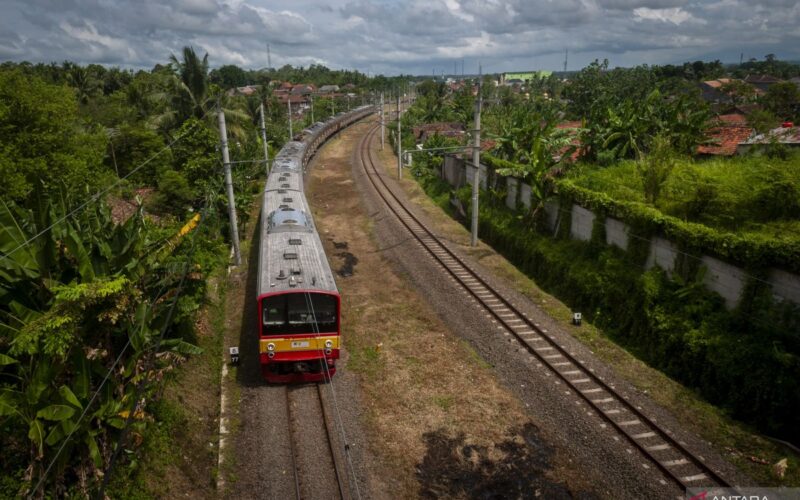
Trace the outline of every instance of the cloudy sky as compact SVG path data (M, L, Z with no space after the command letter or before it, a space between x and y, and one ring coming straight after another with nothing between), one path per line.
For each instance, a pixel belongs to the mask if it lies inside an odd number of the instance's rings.
M251 69L267 66L267 45L271 46L272 66L320 63L333 68L353 68L374 74L461 72L462 60L466 73L476 72L479 61L487 72L533 69L562 69L566 49L569 53L568 69L578 69L596 58L608 58L613 66L667 63L718 58L726 62L738 61L740 53L747 59L773 53L782 59L800 60L800 2L793 0L393 0L1 0L0 5L0 60L47 62L65 60L140 68L166 62L171 52L177 54L185 44L209 53L212 67L230 63Z

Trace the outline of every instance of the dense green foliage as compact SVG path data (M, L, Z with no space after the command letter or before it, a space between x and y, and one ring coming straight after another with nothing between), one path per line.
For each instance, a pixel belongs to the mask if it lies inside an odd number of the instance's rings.
M534 231L516 214L503 206L504 193L488 193L480 207L480 236L536 281L538 285L557 296L575 310L582 311L587 318L644 361L701 393L707 400L724 408L735 418L753 424L766 433L794 440L799 438L795 411L800 404L800 309L793 304L773 304L770 290L761 282L753 280L748 285L742 302L734 311L728 311L720 297L702 286L702 268L685 266L684 274L669 278L658 267L643 273L639 254L634 251L624 252L601 241L580 242L566 238L560 239ZM452 209L450 188L438 179L426 178L423 185L431 197L447 210ZM462 206L470 206L470 196L466 189L458 193ZM595 231L594 239L600 238L601 232Z
M800 234L800 158L795 156L785 160L758 156L732 159L718 159L695 162L687 159L679 159L663 186L660 198L651 206L666 215L688 222L702 224L712 229L765 240L773 239L785 246L797 245ZM570 179L575 186L601 194L622 204L645 204L643 183L635 161L627 161L602 169L582 165L571 172Z
M136 73L97 65L5 63L0 66L0 173L5 181L0 188L0 443L0 498L30 495L39 498L94 496L122 443L123 427L130 430L118 467L126 468L123 478L138 466L135 452L143 435L154 434L148 426L160 417L158 399L164 378L189 355L198 354L194 333L197 311L205 304L207 279L227 261L229 228L216 121L221 110L225 114L239 224L247 224L251 204L261 187L251 181L265 172L258 122L260 104L264 104L271 155L288 139L286 112L265 84L276 78L312 81L319 84L366 83L363 74L330 70L321 66L252 73L229 65L209 72L209 57L187 47L167 65ZM228 94L223 88L248 83L257 74L263 86L251 97ZM334 103L320 102L316 120L334 113ZM308 113L294 123L297 131L311 123ZM371 79L369 85L398 83L402 80ZM111 481L121 492L126 486Z

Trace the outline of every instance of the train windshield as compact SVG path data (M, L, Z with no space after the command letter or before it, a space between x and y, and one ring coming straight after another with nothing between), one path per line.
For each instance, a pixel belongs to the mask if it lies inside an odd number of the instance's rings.
M311 333L333 333L337 331L337 301L335 296L323 294L303 292L265 297L262 301L262 319L265 335L277 335Z

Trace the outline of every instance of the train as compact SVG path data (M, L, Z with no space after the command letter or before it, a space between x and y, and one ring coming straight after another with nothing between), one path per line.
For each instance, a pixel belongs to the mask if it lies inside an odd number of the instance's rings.
M263 378L270 383L326 382L335 374L341 347L341 298L304 192L304 179L309 161L320 147L337 132L374 112L374 106L362 106L346 113L340 113L323 122L317 122L290 139L275 157L265 183L261 213L257 304L258 317L259 359Z

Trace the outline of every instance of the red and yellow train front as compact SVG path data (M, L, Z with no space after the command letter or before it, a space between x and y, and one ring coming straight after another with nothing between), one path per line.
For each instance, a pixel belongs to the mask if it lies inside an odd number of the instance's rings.
M279 383L324 381L335 374L335 360L339 358L340 344L340 298L338 293L315 290L292 290L260 295L258 299L259 321L260 328L259 350L262 373L266 381Z

